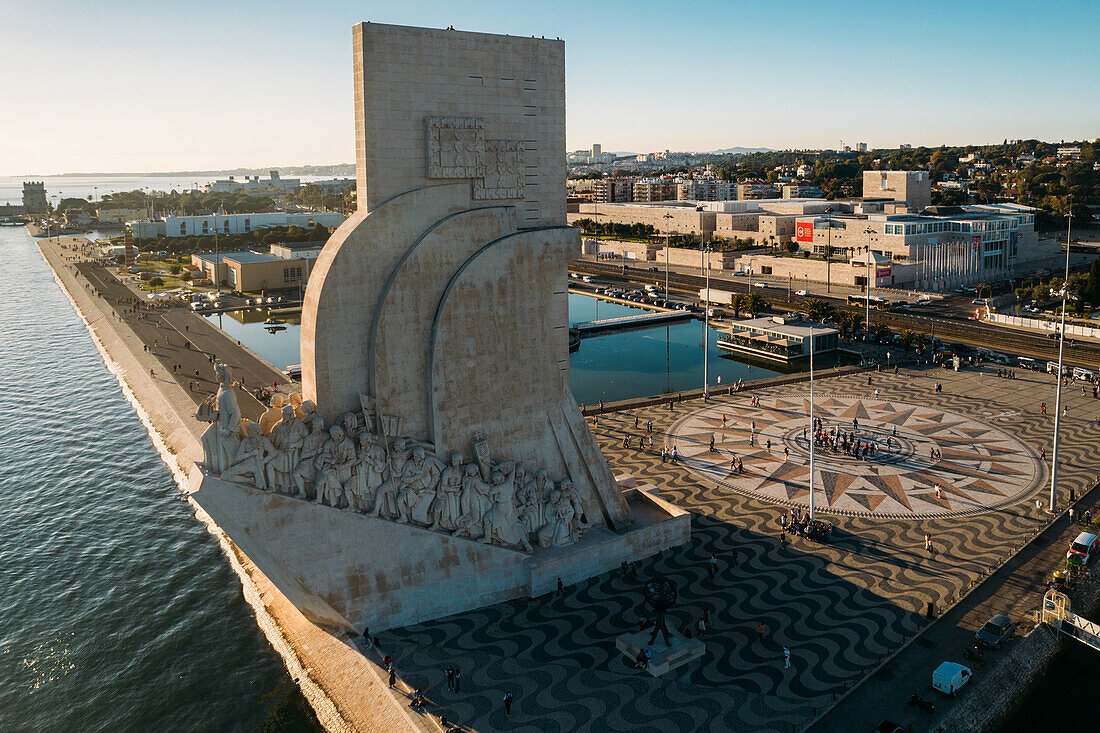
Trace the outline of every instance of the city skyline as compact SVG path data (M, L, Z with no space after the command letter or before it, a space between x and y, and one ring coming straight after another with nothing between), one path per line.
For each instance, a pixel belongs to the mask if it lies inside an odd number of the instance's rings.
M56 174L79 171L160 171L341 163L353 160L349 58L351 24L363 20L528 36L532 31L566 40L568 98L567 149L582 149L597 141L608 151L711 150L724 148L829 149L865 141L873 148L997 143L1006 138L1036 138L1054 142L1097 137L1100 84L1079 73L1100 63L1100 53L1086 36L1100 10L1082 1L1046 17L1030 14L1023 2L925 5L833 3L826 14L812 3L793 3L783 15L749 3L562 3L515 12L513 6L493 1L457 12L441 2L422 0L393 8L367 8L344 2L308 9L288 3L193 4L163 9L120 1L109 10L71 3L8 4L0 46L9 108L0 120L0 175Z

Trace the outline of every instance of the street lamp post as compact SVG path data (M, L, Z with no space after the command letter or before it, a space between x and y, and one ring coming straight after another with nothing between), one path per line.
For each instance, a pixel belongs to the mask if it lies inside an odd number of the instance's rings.
M809 432L810 454L809 473L810 517L811 521L815 519L814 476L815 469L814 410L814 346L815 336L812 322L809 335L810 345L809 357L810 381L809 414Z
M667 213L662 216L666 221L666 236L665 259L665 300L669 301L669 257L670 235L670 220L674 217L669 213Z
M710 244L703 245L702 251L704 259L705 277L705 285L706 295L704 305L704 321L703 340L704 362L704 389L703 391L704 401L709 401L709 322L710 298L709 278L710 262L709 256L711 249Z
M870 295L871 283L870 279L871 275L871 255L870 250L871 236L876 231L868 226L864 231L868 236L868 243L865 253L865 259L867 270L865 281L865 305L866 309L865 330L869 335L870 332Z
M1049 510L1054 513L1057 505L1056 490L1058 459L1059 433L1061 410L1061 389L1063 377L1063 365L1068 289L1068 284L1070 257L1070 238L1072 218L1072 209L1070 208L1067 224L1067 231L1065 277L1062 290L1062 303L1058 366L1056 378L1056 392L1054 434L1052 456L1051 479L1049 502Z

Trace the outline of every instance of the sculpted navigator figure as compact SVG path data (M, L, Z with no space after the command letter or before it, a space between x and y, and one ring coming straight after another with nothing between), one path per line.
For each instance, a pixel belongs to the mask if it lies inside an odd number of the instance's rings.
M385 473L387 468L387 454L384 446L372 432L362 432L361 437L359 473L360 490L362 494L362 511L369 513L377 507L377 493L384 480Z
M392 520L398 516L397 497L401 489L401 478L408 455L406 439L399 437L394 439L387 458L387 463L384 480L379 489L372 516L380 517Z
M295 480L294 473L299 463L302 444L308 434L305 425L296 417L293 405L287 403L282 409L280 421L274 425L268 437L276 452L268 466L268 481L273 490L290 494L295 492Z
M333 507L338 507L346 485L350 480L356 458L354 445L345 435L341 425L334 425L330 431L330 439L326 444L322 452L318 483L317 496L313 503L327 503Z
M306 499L313 499L313 491L317 477L320 458L328 436L325 432L323 418L314 415L311 420L312 430L303 441L300 451L300 460L294 472L294 477L298 495Z
M567 493L559 489L555 489L552 493L547 510L547 521L537 534L540 546L545 549L571 545L579 539L579 531L574 524L577 518L573 503ZM563 481L563 488L568 488L567 482Z
M200 407L196 416L199 420L212 422L200 438L204 454L204 465L210 473L219 474L228 469L237 454L238 434L241 418L241 414L232 385L232 375L230 367L225 364L216 364L215 373L219 386L212 406L205 402Z
M259 423L253 422L248 424L247 437L240 441L234 461L231 465L222 472L221 478L228 481L247 482L262 490L267 490L268 486L265 479L265 465L276 456L270 441L262 435Z
M440 472L434 461L427 458L423 447L417 445L412 450L402 472L400 493L397 498L398 510L398 522L405 523L411 521L421 524L431 524L430 510L440 476Z
M463 478L462 456L458 452L451 455L451 463L442 472L435 499L432 504L431 511L434 521L430 529L451 532L457 528L461 510L460 504Z
M475 533L481 531L485 513L491 508L491 502L489 498L489 485L482 481L478 464L471 463L466 465L462 493L460 501L460 516L456 530L451 535L460 536L478 537Z
M504 545L520 545L529 552L531 548L525 531L516 514L515 497L515 483L496 470L492 475L489 491L489 498L492 503L491 507L484 516L482 536L479 541L486 544L495 540Z

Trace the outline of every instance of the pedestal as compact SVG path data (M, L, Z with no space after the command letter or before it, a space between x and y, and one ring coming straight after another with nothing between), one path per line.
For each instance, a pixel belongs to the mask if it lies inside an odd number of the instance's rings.
M671 636L672 647L666 646L662 635L659 633L653 644L649 649L652 655L647 671L656 678L668 672L703 656L705 652L705 644L697 639L691 639L678 635ZM653 629L648 629L643 631L616 637L616 648L633 663L642 649L646 647Z

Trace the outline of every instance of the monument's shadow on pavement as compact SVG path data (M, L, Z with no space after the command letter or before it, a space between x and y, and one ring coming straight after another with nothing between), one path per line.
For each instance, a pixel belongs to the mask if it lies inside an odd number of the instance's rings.
M692 543L638 563L636 574L617 570L539 598L512 601L382 634L382 650L392 655L404 679L423 690L449 716L482 731L505 724L499 701L507 690L516 697L516 707L506 726L512 731L526 721L539 730L604 729L614 721L666 731L718 728L784 729L808 719L809 713L852 684L927 623L914 609L924 608L924 595L888 598L831 570L836 553L803 537L781 548L778 538L698 514L692 518ZM639 630L642 620L653 616L642 599L643 582L659 574L674 580L680 596L668 615L668 626L675 635L696 634L697 620L709 610L710 628L703 638L707 654L657 680L617 652L615 638ZM461 691L448 691L444 671L450 665L462 670ZM712 554L718 559L712 579L709 567ZM790 649L790 668L784 666L784 649Z

